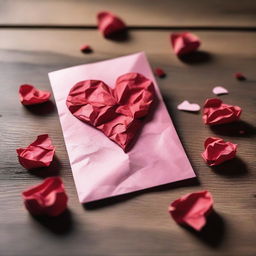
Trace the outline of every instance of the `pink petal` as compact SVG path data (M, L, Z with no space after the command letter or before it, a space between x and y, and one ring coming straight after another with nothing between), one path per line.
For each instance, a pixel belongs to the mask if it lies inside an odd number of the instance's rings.
M215 87L214 87L212 91L215 95L217 95L228 94L228 90L223 87L219 86Z
M184 101L177 106L177 109L180 110L194 112L196 112L200 110L200 106L198 104L194 103L189 103L189 102L185 100L186 101Z

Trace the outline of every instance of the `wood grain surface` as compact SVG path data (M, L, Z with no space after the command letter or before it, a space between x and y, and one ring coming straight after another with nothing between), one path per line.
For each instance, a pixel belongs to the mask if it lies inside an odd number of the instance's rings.
M255 136L256 132L256 74L255 69L256 59L256 32L234 31L193 31L201 38L203 43L199 52L181 60L174 55L170 47L169 35L173 30L130 30L126 36L110 40L104 39L96 29L32 29L0 29L0 129L1 133L0 162L0 256L41 256L45 255L70 256L106 256L129 255L159 256L180 255L211 256L215 255L236 256L256 256L255 238L256 220L255 158L256 148ZM83 206L78 201L73 179L54 100L41 106L23 107L18 100L18 87L24 83L30 83L42 89L51 90L47 74L52 71L76 65L94 62L134 53L145 50L152 68L162 67L168 75L163 79L158 79L158 84L163 95L171 117L198 178L98 202ZM230 0L223 3L216 1L193 1L190 8L202 11L202 17L196 15L177 20L179 11L170 12L170 20L166 19L169 9L184 10L185 1L169 1L150 1L149 7L144 9L145 1L119 1L109 1L113 6L113 10L126 18L131 25L200 25L205 24L216 25L254 26L252 1L235 2L230 6ZM103 1L7 1L0 1L0 24L94 24L92 18L98 9L107 6ZM34 218L24 208L21 196L23 190L42 181L46 176L60 175L63 179L69 198L68 211L56 218ZM210 217L208 224L200 234L176 224L167 212L168 204L185 193L206 189L213 193L215 213ZM240 122L215 128L209 128L202 123L201 113L197 114L182 112L175 108L183 99L198 103L202 106L206 98L214 96L211 89L215 86L224 86L231 93L220 97L224 102L241 106L243 110ZM32 142L36 136L43 133L49 133L57 150L55 159L50 169L28 172L18 162L15 150ZM217 136L238 144L237 158L215 168L208 167L203 161L200 155L203 150L203 141L210 136ZM85 43L91 44L95 52L83 55L78 48ZM249 78L243 82L238 81L232 76L236 72L242 72ZM232 14L226 16L225 8L233 9ZM157 16L148 15L155 8Z
M0 24L28 24L33 25L37 24L60 25L83 25L96 26L96 20L95 14L100 11L105 10L111 11L119 15L126 21L129 26L224 26L247 27L255 27L256 23L255 14L256 16L256 0L250 0L237 1L231 0L215 0L211 1L199 0L140 0L131 0L127 1L113 0L38 0L0 0Z

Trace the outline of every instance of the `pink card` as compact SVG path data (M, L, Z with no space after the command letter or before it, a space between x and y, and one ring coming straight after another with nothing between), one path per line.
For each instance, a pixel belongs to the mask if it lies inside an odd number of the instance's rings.
M195 174L185 153L163 101L158 87L146 57L144 53L138 53L127 56L91 64L81 65L49 73L49 76L57 107L76 187L78 193L79 201L84 203L119 195L182 180L195 177ZM130 72L134 72L142 74L147 78L153 81L158 99L159 103L153 113L153 117L145 123L139 136L134 146L126 153L116 144L107 137L101 132L93 127L79 120L71 114L66 105L66 100L70 90L77 82L84 80L91 79L102 80L111 87L115 87L115 81L119 76Z

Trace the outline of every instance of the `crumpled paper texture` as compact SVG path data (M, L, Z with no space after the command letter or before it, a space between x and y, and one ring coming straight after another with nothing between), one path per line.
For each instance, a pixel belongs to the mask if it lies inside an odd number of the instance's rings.
M199 231L204 227L207 222L207 216L212 212L213 208L213 198L210 192L206 191L200 191L198 192L190 193L183 196L172 202L168 209L171 215L176 222L183 225L187 225L198 231Z
M24 84L20 86L19 90L19 94L20 102L24 105L31 105L40 104L45 102L49 100L51 96L51 94L50 92L41 90L36 88L32 85L26 84Z
M122 19L118 17L114 14L110 12L104 11L103 12L99 12L97 15L97 20L99 32L100 30L103 35L103 36L107 38L118 32L122 31L126 29L126 25Z
M40 215L57 216L66 210L68 198L66 194L62 180L58 177L50 177L45 179L42 183L32 187L21 193L23 197L25 206L29 212L33 215Z
M234 121L238 121L242 112L242 110L239 106L224 104L221 99L215 98L211 98L206 100L204 105L203 112L203 117L202 117L205 124L210 125L216 125L234 122Z
M16 149L16 150L20 164L25 168L29 170L42 167L48 167L51 163L53 160L54 155L55 151L55 147L52 144L52 142L48 134L43 134L38 136L36 140L25 148L20 148Z
M201 44L201 42L199 38L195 35L191 33L187 32L182 32L184 33L172 33L170 36L170 38L173 50L176 55L180 57L181 56L188 54L197 50Z
M144 53L138 53L127 56L105 61L73 67L53 72L49 74L50 80L57 106L64 137L75 182L80 202L84 203L132 192L173 182L191 178L196 176L185 153L164 103L148 62ZM74 84L84 80L100 80L114 88L116 78L121 75L130 72L139 73L152 81L154 85L158 104L152 113L146 116L145 121L137 141L130 151L126 153L115 143L107 138L103 133L73 116L66 104L66 100L70 91Z
M114 89L112 89L102 81L98 80L87 80L79 82L72 87L67 99L67 106L72 114L80 120L84 122L88 123L101 131L108 137L124 149L126 152L132 141L136 136L143 124L143 119L148 113L153 103L155 94L153 82L142 75L137 73L127 73L117 78Z
M214 137L210 137L206 139L204 144L205 150L202 154L202 156L206 163L210 166L215 166L220 164L228 160L233 159L236 155L237 148L237 144L234 144L228 141L224 141L223 139Z

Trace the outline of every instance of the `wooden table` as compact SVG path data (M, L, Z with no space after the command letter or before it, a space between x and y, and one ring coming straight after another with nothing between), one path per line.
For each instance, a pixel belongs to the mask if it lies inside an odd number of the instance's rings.
M0 224L0 256L71 255L110 255L150 255L154 256L171 255L243 255L256 255L255 241L256 171L255 157L256 147L255 137L256 49L256 5L254 0L232 1L215 0L211 1L195 0L167 1L139 1L135 0L125 1L90 1L54 0L50 1L16 0L0 0L0 115L1 138L0 203L1 207ZM110 199L84 207L79 204L56 110L55 103L48 103L47 109L39 107L29 108L23 107L18 100L18 89L20 84L31 83L43 89L50 89L47 73L56 70L74 65L89 63L133 53L140 51L145 51L153 68L161 66L167 73L167 78L157 80L175 126L199 179L170 185L114 199ZM34 218L25 210L20 194L24 189L39 182L47 176L59 174L63 179L69 196L69 211L57 218ZM216 214L209 219L209 225L200 233L193 232L177 225L167 213L168 204L183 194L203 189L209 190L214 196ZM230 94L220 97L227 103L240 105L243 109L242 121L223 128L210 128L203 125L200 114L194 114L177 111L176 105L185 99L202 105L206 98L213 97L212 88L220 84L229 90ZM28 145L38 134L49 133L57 149L56 159L47 172L28 172L18 163L15 148ZM203 142L209 136L218 136L238 144L237 158L220 166L214 170L205 165L200 155L203 150ZM106 9L115 12L125 19L129 27L129 37L122 41L105 40L96 29L95 15L98 11ZM172 52L169 41L169 34L175 31L188 29L199 36L203 43L200 51L195 58L180 61ZM82 43L89 43L95 49L93 54L84 55L78 50ZM244 72L249 80L242 82L235 80L232 74L236 72ZM240 134L239 130L244 130L245 134Z

